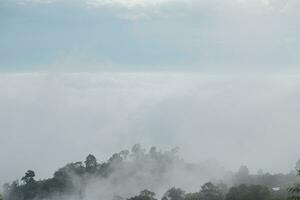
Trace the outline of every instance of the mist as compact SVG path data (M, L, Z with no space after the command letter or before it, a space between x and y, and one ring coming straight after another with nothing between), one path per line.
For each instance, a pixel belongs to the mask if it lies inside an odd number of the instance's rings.
M0 0L0 186L0 200L201 200L283 200L289 197L298 200L300 196L300 186L291 187L300 179L299 143L300 139L300 67L300 25L300 1L294 0Z
M6 172L1 174L0 180L5 182L20 178L26 169L35 169L38 178L50 177L55 170L67 163L80 160L92 152L100 161L104 161L115 152L129 148L138 142L147 148L155 145L164 150L176 147L180 148L179 155L187 162L200 163L204 161L216 162L225 169L235 171L242 165L247 165L254 174L259 168L271 172L288 172L294 169L295 163L298 159L297 144L299 140L299 77L291 75L242 75L238 76L226 75L208 75L193 73L170 73L166 72L148 73L39 73L1 74L0 82L1 130L0 152L1 162L1 169Z

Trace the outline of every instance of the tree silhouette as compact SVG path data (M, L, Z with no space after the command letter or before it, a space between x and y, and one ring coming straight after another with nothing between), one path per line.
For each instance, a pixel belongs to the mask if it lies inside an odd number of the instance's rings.
M145 190L141 191L139 195L128 199L126 200L158 200L156 199L155 198L155 193L148 190Z
M21 179L25 184L33 183L35 180L34 181L35 173L33 170L29 170L25 173L25 177L24 175Z
M97 166L98 165L97 160L95 156L91 154L89 154L86 158L85 163L84 161L86 168L87 172L94 172L96 170Z
M171 171L173 166L178 164L187 170L200 167L190 163L186 163L176 155L177 149L163 152L153 147L147 151L137 144L133 147L131 151L125 150L114 154L105 162L98 163L95 156L91 154L86 157L85 162L72 162L58 169L51 178L35 181L35 172L29 169L21 179L24 184L21 184L17 181L4 185L2 196L0 200L24 200L47 199L65 199L66 196L72 195L72 199L85 199L86 192L86 188L93 184L98 184L98 179L101 182L110 181L114 184L109 190L113 191L111 199L116 200L123 200L128 198L116 195L113 186L118 187L135 176L140 177L139 172L150 174L159 185L162 179L159 177L170 176L182 176L182 174ZM286 199L290 191L290 200L300 200L300 184L296 185L288 190L282 190L275 192L268 189L277 187L284 188L298 181L294 173L284 174L272 174L268 173L254 174L250 174L247 166L242 166L238 173L230 173L227 180L216 180L212 183L205 183L198 192L186 194L184 190L174 187L170 189L163 195L162 200L262 200ZM143 190L136 196L132 197L126 200L156 200L155 193L148 190ZM234 185L229 191L223 181ZM144 184L146 180L136 180ZM149 187L154 188L151 181ZM132 191L129 191L123 195L126 195ZM200 181L196 186L201 183Z

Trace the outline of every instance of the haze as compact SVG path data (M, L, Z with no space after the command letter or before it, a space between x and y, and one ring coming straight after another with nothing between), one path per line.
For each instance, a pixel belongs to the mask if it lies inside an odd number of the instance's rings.
M117 0L1 0L0 5L0 155L1 164L0 183L8 182L21 177L27 169L35 169L38 179L51 176L54 171L66 163L84 159L91 152L100 160L106 160L111 154L139 143L147 147L156 146L162 150L180 147L180 157L189 162L216 162L225 169L236 171L242 165L247 165L254 174L260 169L270 172L290 172L299 158L298 145L300 138L300 84L299 67L300 37L299 14L300 2L296 0L171 0L141 1Z

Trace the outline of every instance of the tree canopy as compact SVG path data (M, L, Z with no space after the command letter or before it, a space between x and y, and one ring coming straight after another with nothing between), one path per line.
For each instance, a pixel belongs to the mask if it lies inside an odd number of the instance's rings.
M288 190L289 194L290 192L289 200L300 200L300 183L295 183L293 187L289 187ZM300 169L297 169L297 175L300 176Z
M28 170L25 174L21 179L24 183L29 184L34 182L35 180L34 181L35 173L33 170Z
M35 180L36 175L33 170L27 170L21 179L3 185L3 194L0 198L0 200L36 200L67 199L81 200L89 196L93 187L97 190L101 186L101 194L106 192L105 190L114 192L106 196L100 198L93 196L87 199L128 200L157 200L155 192L160 188L160 184L169 176L179 176L184 179L185 177L177 171L173 171L175 166L179 166L187 171L190 171L198 167L205 172L205 168L185 162L177 156L178 147L164 152L160 151L155 147L151 147L148 151L138 144L132 147L131 151L127 150L123 150L118 153L114 153L106 162L99 162L94 154L90 154L82 161L69 163L54 172L53 177L42 180ZM172 187L165 192L160 190L157 196L161 196L161 200L268 200L282 199L288 196L286 188L297 180L296 174L271 174L267 173L251 174L247 166L242 166L237 173L231 173L226 177L221 180L215 180L202 184L199 182L194 183L200 188L195 192L187 192L178 187ZM296 184L288 189L291 200L299 200L300 188L299 184ZM142 191L138 194L130 193L131 185L136 187L134 191ZM272 188L280 188L279 192Z

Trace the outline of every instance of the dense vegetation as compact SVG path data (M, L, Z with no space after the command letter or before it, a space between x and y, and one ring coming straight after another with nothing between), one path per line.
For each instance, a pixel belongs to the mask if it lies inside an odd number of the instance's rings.
M288 190L291 195L289 197L290 200L300 200L300 183L295 183L294 186L288 188ZM297 169L297 175L300 176L300 169ZM300 163L300 160L299 161Z
M135 145L131 151L125 150L114 154L107 162L99 163L94 155L89 154L84 162L78 162L70 163L56 171L51 179L39 180L35 180L35 172L29 169L20 180L21 182L17 180L3 185L3 194L0 198L0 200L31 200L54 199L79 199L136 200L155 200L159 199L164 200L277 200L289 198L293 200L300 200L300 186L296 184L292 186L295 182L299 181L295 173L283 174L272 174L260 172L257 174L250 174L247 166L242 166L237 173L226 172L223 177L219 179L210 180L205 183L203 183L197 170L206 171L203 167L186 163L177 156L177 149L173 149L165 152L158 151L154 146L148 152L139 145ZM193 173L195 182L191 184L202 185L197 192L189 193L178 187L168 187L172 184L176 184L179 182L173 181L187 178L189 172ZM139 190L139 194L134 195ZM159 194L156 195L153 190ZM197 177L199 180L197 184Z

